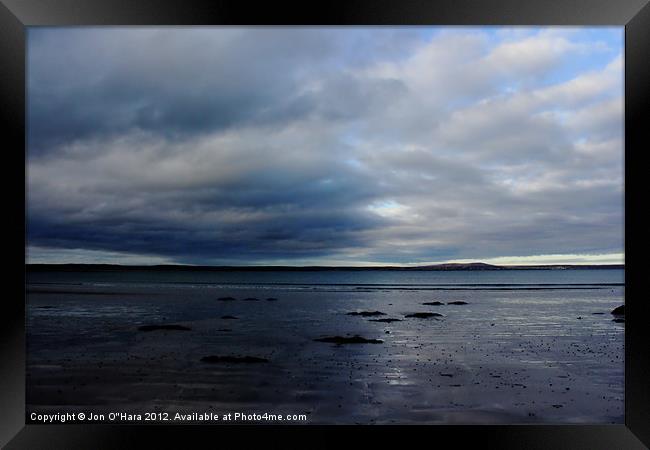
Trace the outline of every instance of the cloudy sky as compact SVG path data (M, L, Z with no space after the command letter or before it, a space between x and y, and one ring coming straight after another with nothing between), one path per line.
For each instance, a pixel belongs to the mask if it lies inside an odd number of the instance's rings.
M623 263L623 28L421 27L389 28L126 28L29 28L28 38L27 262L68 262L309 265L410 264L478 260L497 263Z

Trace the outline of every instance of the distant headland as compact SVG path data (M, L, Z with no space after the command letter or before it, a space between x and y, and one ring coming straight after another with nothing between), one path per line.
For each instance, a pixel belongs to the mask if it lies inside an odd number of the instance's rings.
M480 262L470 263L448 263L418 266L282 266L278 265L272 266L213 266L191 265L128 265L106 264L26 264L27 271L143 271L212 271L216 272L239 271L487 271L510 270L586 270L625 269L625 264L604 264L600 265L592 264L587 265L565 264L541 265L493 265Z

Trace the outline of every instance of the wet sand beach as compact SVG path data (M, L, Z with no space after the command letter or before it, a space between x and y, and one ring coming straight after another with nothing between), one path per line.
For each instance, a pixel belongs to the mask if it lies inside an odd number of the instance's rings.
M27 286L27 412L182 412L306 414L308 424L376 424L623 423L624 322L614 322L610 311L623 303L624 287L619 285L523 289L499 287L415 290L404 286L317 286L177 285L161 286L33 283Z

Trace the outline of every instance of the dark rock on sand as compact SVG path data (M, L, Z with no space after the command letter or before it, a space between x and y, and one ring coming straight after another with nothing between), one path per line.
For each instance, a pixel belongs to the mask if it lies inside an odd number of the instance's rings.
M394 322L401 321L401 319L389 318L384 318L380 319L372 319L368 321L375 322L390 323Z
M212 355L201 358L201 362L212 363L264 363L269 362L267 359L263 358L248 356L241 357L229 356L218 356Z
M243 299L243 301L259 301L259 299L258 298L254 298L251 297Z
M426 302L422 303L422 305L426 305L437 306L444 305L444 303L442 302L436 301L432 301L434 302Z
M222 318L220 319L238 319L237 317L229 315L225 315L220 317Z
M138 327L138 331L146 331L144 332L159 330L167 330L188 331L192 329L181 325L171 324L166 325L145 325Z
M626 306L622 305L611 311L612 316L613 315L618 315L622 316L625 315L625 307Z
M462 301L461 301L454 301L446 303L449 305L465 305L469 303Z
M235 301L236 299L232 297L221 297L216 300L220 301Z
M353 337L334 336L319 338L313 340L319 342L333 343L341 345L342 344L362 344L367 343L376 344L383 343L383 340L373 339L367 339L362 337L358 335L351 336Z
M348 315L357 316L370 317L375 316L386 315L385 313L378 311L363 311L359 312L350 312L346 314Z
M443 317L443 315L438 313L422 312L417 312L419 313L414 313L406 315L405 316L405 317L410 318L422 318L439 317Z

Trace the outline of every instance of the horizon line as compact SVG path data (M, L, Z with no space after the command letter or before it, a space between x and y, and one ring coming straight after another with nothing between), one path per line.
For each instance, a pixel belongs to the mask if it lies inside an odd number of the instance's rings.
M220 265L200 264L167 263L163 264L129 264L107 263L80 263L72 262L50 263L25 263L26 266L107 266L130 267L178 267L229 268L267 268L271 267L294 268L367 268L371 269L390 268L402 268L406 269L440 267L459 267L463 266L508 268L513 267L561 267L584 266L594 267L595 266L625 266L625 263L570 263L566 264L562 263L544 264L492 264L479 261L463 263L451 262L415 265L394 264L380 265L320 265L316 264L310 265L263 264L243 265L230 265L224 264Z

